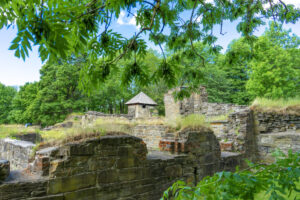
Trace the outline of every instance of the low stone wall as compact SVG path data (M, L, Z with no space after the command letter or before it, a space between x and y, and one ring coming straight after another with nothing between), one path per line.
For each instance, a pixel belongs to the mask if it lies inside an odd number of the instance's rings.
M127 199L156 200L160 198L165 190L175 181L180 179L186 181L191 184L195 184L202 178L219 170L220 162L221 159L217 141L212 132L207 132L203 135L201 131L188 129L180 133L180 137L184 141L184 154L171 154L167 152L154 151L147 155L147 149L145 143L139 138L132 136L126 135L104 136L100 138L94 138L79 142L67 144L61 147L44 149L36 153L36 157L35 161L29 170L32 173L37 173L41 169L41 178L37 180L28 182L15 180L0 185L0 199L58 199L71 200L107 199L105 200Z
M146 144L148 149L159 149L159 143L161 139L165 136L166 132L166 126L162 125L138 125L134 127L131 134L134 136L141 138Z
M133 116L126 114L107 114L95 111L88 111L88 113L87 111L83 117L82 115L82 120L86 123L92 122L93 121L98 118L104 117L109 118L125 118L130 120L133 119Z
M10 161L11 169L15 170L16 169L23 169L27 168L28 164L28 160L32 154L32 150L35 145L31 142L23 141L7 138L0 140L0 159L5 159Z
M270 133L273 132L273 133L278 132L282 132L296 130L300 129L300 112L298 115L286 114L275 113L267 112L261 112L255 111L255 121L257 128L257 132L260 134Z
M207 116L211 116L226 115L230 113L237 112L239 112L247 108L247 106L231 104L218 103L214 103L204 102L200 104L200 108L193 113L200 114Z
M268 161L273 161L272 153L277 149L279 149L286 153L290 149L294 151L300 151L300 115L284 113L270 112L254 111L255 123L256 130L257 134L257 138L259 157L260 159Z

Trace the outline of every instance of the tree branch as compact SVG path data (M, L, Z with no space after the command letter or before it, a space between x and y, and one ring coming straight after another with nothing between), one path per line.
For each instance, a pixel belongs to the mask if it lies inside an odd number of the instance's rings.
M138 37L139 35L145 31L150 30L151 30L154 23L154 20L157 13L158 8L159 10L160 4L160 0L157 0L157 2L154 8L153 9L153 13L151 21L149 26L147 27L142 28L131 40L131 41L127 46L123 52L117 57L109 62L108 64L111 64L118 61L125 55L126 55L127 51L131 48L134 42Z

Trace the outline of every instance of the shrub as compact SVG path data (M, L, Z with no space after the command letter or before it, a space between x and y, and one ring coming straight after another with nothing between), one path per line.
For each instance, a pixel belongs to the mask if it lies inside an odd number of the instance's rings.
M300 152L293 153L290 149L287 155L278 150L274 154L276 161L272 164L268 165L262 164L253 165L255 164L248 162L249 168L242 170L237 169L237 172L219 172L211 176L206 177L195 186L191 186L182 181L177 181L167 190L163 194L162 200L166 200L203 199L209 199L213 200L222 199L245 199L249 200L254 199L277 199L281 200L288 199L297 199L300 187Z

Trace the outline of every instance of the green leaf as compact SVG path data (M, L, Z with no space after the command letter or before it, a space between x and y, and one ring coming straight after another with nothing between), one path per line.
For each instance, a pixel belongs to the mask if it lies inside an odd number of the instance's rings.
M19 46L20 45L15 43L13 44L9 47L9 50L14 50L18 48Z
M15 56L19 58L20 58L20 49L18 48L15 53Z

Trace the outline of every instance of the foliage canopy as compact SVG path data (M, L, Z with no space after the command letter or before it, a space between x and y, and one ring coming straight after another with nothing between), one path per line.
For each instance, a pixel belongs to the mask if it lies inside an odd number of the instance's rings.
M140 0L119 1L113 0L75 0L71 1L57 0L1 0L0 5L0 28L16 26L18 30L18 34L12 42L10 49L15 51L15 56L25 59L29 54L32 45L38 45L40 57L44 61L48 59L51 62L58 59L64 59L73 54L77 56L85 52L88 56L86 64L83 69L85 84L81 87L89 91L89 86L107 80L114 68L120 69L117 62L123 58L131 60L124 72L124 83L129 83L135 78L144 84L149 80L157 81L162 79L170 87L177 84L175 73L176 69L174 63L166 59L162 46L175 52L184 51L191 56L198 57L204 61L203 55L195 50L193 43L199 41L209 46L209 53L220 51L220 46L214 45L217 38L213 30L217 24L222 35L222 25L225 20L233 21L238 20L237 30L249 41L253 40L252 33L256 28L264 23L264 19L269 18L287 23L295 23L300 17L299 9L295 9L293 5L287 5L283 1L267 0L216 0L212 1L190 0L152 0L148 1ZM151 77L144 73L147 66L143 64L143 57L146 53L147 44L145 39L140 36L146 34L146 38L153 42L161 48L164 58ZM111 28L112 22L120 16L121 11L126 11L127 15L135 17L139 30L128 39Z

